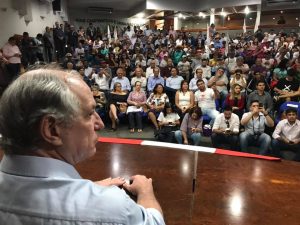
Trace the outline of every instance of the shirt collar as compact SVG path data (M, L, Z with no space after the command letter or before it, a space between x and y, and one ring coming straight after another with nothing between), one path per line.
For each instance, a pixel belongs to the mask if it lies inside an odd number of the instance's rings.
M286 124L290 126L299 126L300 125L300 121L298 120L297 119L293 125L292 125L289 123L287 119L286 120Z
M36 177L40 177L44 178L51 177L58 177L67 178L80 179L81 177L78 173L73 166L63 161L51 158L31 156L17 155L4 155L4 156L0 164L0 170L2 172L19 176Z

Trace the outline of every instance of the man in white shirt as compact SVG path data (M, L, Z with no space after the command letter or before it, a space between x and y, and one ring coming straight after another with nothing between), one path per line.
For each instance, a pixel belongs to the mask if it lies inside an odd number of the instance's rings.
M213 77L212 76L208 82L208 87L211 87L215 84L218 91L220 95L221 102L225 99L228 94L227 86L228 82L229 82L227 77L225 73L225 69L223 67L219 67L216 72L216 73Z
M217 148L221 148L224 144L229 144L231 150L237 150L237 146L239 130L240 123L239 118L236 114L232 113L232 107L228 106L224 108L224 112L218 115L215 120L212 131L212 135L211 138L213 147Z
M197 81L199 80L203 80L205 84L206 88L207 86L207 79L203 77L203 70L201 68L197 68L195 72L195 74L193 78L191 80L189 84L189 89L194 92L196 92L198 90Z
M138 80L141 84L141 90L145 92L146 91L147 79L143 76L143 72L142 68L138 67L135 69L134 76L133 78L132 76L131 82L132 90L135 90L135 84Z
M196 67L196 69L199 68L201 68L203 72L203 77L207 79L210 79L211 77L211 68L208 64L208 59L204 58L203 60L202 58L201 65L201 66Z
M210 125L213 126L214 121L217 116L218 114L219 116L219 111L216 110L216 105L215 100L219 98L219 94L215 86L215 85L210 88L206 88L205 84L203 80L199 80L198 79L197 84L199 90L195 92L195 104L199 106L201 109L203 114L209 116L210 120Z
M291 107L286 110L286 119L281 120L277 125L273 133L272 148L274 154L288 160L293 160L300 161L300 122L297 118L297 109Z
M123 68L118 68L116 72L117 76L113 78L111 84L110 89L113 90L114 88L114 84L117 82L121 83L122 87L122 91L129 92L130 92L131 88L131 86L128 78L126 76L125 78L125 73Z
M244 113L241 120L241 125L245 126L245 131L241 133L239 138L240 142L241 152L248 152L253 153L248 148L249 145L257 145L259 148L259 155L265 155L268 153L271 142L271 138L268 134L264 133L266 124L269 128L274 126L274 122L267 111L264 108L262 103L257 100L253 100L250 104L250 112Z
M92 75L92 78L94 81L98 86L100 91L104 92L106 96L107 97L108 97L109 89L109 82L111 79L111 75L109 73L107 68L100 68L99 72Z
M89 225L110 224L119 224L130 225L137 224L164 225L161 208L154 195L151 178L139 175L133 176L133 184L127 184L123 178L108 179L97 182L82 179L76 170L75 165L95 154L98 140L97 132L104 127L103 122L95 110L96 104L90 89L78 75L56 70L40 69L25 73L10 86L6 90L2 96L0 103L0 131L2 135L0 143L5 154L0 164L0 212L0 224L28 224L32 225L47 224L61 225L66 224ZM137 203L131 200L129 196L117 186L124 188L130 192L137 195Z
M150 62L150 66L148 68L147 66L146 73L146 77L148 80L150 76L153 76L153 70L156 66L156 62L157 61L153 60Z
M177 67L179 71L179 75L183 77L186 81L189 81L190 79L190 63L191 62L187 61L187 57L188 56L184 55L182 56L182 60L178 63Z

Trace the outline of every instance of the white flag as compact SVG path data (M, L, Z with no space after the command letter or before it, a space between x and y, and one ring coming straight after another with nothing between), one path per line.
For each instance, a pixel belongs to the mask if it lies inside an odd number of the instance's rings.
M207 32L206 45L209 46L210 44L210 37L209 26L207 23Z
M244 19L243 29L243 33L246 33L247 32L246 27L246 19Z
M110 28L108 24L107 35L107 37L110 45L111 42L111 37Z
M226 36L226 40L225 51L225 56L227 56L229 49L229 39L230 41L229 35L227 30Z
M117 40L118 38L117 29L115 25L114 30L114 40Z
M257 13L256 20L254 28L254 33L257 31L260 24L261 12L261 5L257 5Z

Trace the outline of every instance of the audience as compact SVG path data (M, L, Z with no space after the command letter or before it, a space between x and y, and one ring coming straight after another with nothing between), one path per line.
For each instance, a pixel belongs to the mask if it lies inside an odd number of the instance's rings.
M202 108L204 124L209 123L213 127L215 118L220 118L228 106L232 107L232 112L240 117L249 110L252 114L251 102L255 100L262 104L264 110L260 110L259 117L265 117L260 113L267 113L270 118L276 117L282 104L289 105L289 101L299 103L300 91L299 83L300 77L300 48L299 34L292 32L284 32L274 33L274 31L252 34L250 32L228 36L222 35L214 27L210 35L211 45L206 44L204 35L195 36L191 33L187 34L183 31L170 31L138 27L134 29L117 30L118 37L109 38L99 33L100 29L91 24L87 29L80 27L77 31L73 25L56 23L54 28L46 27L44 35L40 34L33 38L25 31L20 41L17 37L11 37L6 45L2 47L0 58L1 63L1 91L25 70L39 61L51 62L54 60L61 64L68 72L74 74L77 70L82 78L91 89L98 104L96 110L105 120L108 114L114 131L119 120L118 116L128 117L129 130L141 132L147 124L140 122L140 115L146 112L157 133L160 126L156 119L165 108L165 103L171 102L182 118L189 108L196 106ZM245 151L245 142L240 141L237 145L228 146L236 151L238 145ZM143 100L139 101L135 97L143 95ZM143 104L147 96L147 106L138 106ZM116 94L122 100L114 100ZM272 133L273 129L266 129L267 133ZM261 155L269 152L261 149ZM103 92L108 102L103 101ZM7 81L6 85L2 85L3 81ZM256 119L256 111L252 116ZM120 101L124 104L115 104ZM122 87L119 91L119 83Z

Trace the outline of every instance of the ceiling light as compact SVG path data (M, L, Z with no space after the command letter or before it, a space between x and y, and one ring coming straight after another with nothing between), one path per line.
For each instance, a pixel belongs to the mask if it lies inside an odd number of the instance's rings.
M280 11L281 14L283 14L283 11Z
M140 18L144 18L145 14L142 12L135 15L137 16L135 17Z
M205 18L206 16L203 12L199 12L199 17Z
M298 20L298 17L295 19Z
M248 19L252 20L254 18L251 17Z
M250 11L248 6L246 6L244 10L245 15L246 14L249 14Z
M274 20L275 20L274 16L273 19Z
M179 18L183 18L183 16L180 12L178 16Z

